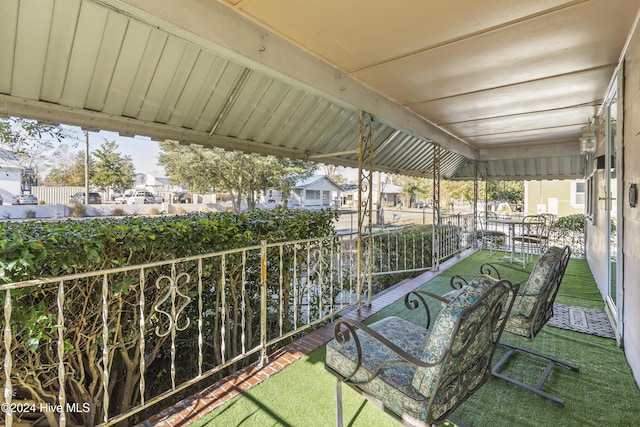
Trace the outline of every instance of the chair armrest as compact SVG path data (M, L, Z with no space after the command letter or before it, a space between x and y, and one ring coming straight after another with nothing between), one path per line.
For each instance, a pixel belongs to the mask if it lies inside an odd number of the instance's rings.
M502 276L499 269L504 267L520 273L531 274L527 271L513 266L509 264L499 263L492 263L488 262L480 265L480 274L484 274L495 278L502 281ZM464 286L468 285L471 280L477 276L472 274L456 274L450 278L450 285L452 289L457 290L461 289Z
M418 308L421 302L426 312L427 320L425 328L428 329L431 323L431 314L427 303L424 296L427 296L439 301L442 304L447 304L450 300L441 296L427 291L421 290L414 290L405 295L404 301L405 305L409 310L413 310Z
M531 273L524 269L516 267L510 264L504 263L492 263L488 262L481 265L480 269L480 273L489 275L496 278L500 280L501 279L500 275L499 268L506 268L517 272L524 273L528 275Z
M462 288L463 286L467 286L471 280L475 277L474 275L466 274L457 274L453 276L452 276L450 280L450 287L454 290L458 290Z
M526 274L528 277L524 277L516 283L520 285L527 281L531 273L531 272L521 268L515 267L510 264L502 263L483 263L480 268L480 273L485 274L498 279L499 280L503 279L503 274L499 273L501 269L507 269L519 273Z
M356 366L352 372L345 376L337 372L332 370L335 375L339 377L341 381L356 384L365 384L375 379L385 366L399 363L417 366L418 367L427 367L436 366L441 360L431 363L425 362L413 356L389 340L379 333L360 322L349 319L339 319L334 325L334 337L336 342L343 346L353 339L357 357L355 361ZM363 352L358 335L355 331L359 330L374 339L397 355L397 359L385 361L376 366L371 377L360 381L350 381L362 365Z

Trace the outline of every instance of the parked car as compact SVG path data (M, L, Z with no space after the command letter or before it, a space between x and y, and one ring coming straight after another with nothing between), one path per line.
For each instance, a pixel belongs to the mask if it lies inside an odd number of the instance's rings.
M415 203L415 207L418 208L424 208L431 207L433 206L433 202L432 199L429 199L425 200L420 200Z
M38 200L36 196L29 194L25 194L23 195L17 195L12 198L12 205L36 205L38 204Z
M191 194L187 192L179 192L173 195L172 203L191 203L193 199Z
M88 196L88 200L89 204L101 204L102 202L101 195L96 192L89 192ZM81 203L82 205L85 201L85 192L78 192L70 197L70 202Z
M3 198L1 194L0 195L0 206L3 205Z
M126 204L128 199L135 193L135 190L129 189L127 190L125 190L125 191L122 195L115 198L114 201L117 204Z
M162 203L157 200L153 193L146 191L142 190L138 190L125 200L127 204L145 204Z

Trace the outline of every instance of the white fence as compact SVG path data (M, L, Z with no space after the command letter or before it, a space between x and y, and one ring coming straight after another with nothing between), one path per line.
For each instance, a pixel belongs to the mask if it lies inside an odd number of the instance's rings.
M32 194L36 196L40 203L49 204L68 204L71 196L78 192L85 192L85 187L61 187L39 186L32 186ZM102 192L98 192L101 196L104 201L104 195Z

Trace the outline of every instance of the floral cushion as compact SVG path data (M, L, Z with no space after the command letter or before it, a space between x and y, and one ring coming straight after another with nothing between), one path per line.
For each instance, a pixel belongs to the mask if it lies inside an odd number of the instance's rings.
M537 296L544 287L549 284L553 276L554 272L563 255L563 249L558 247L550 247L547 251L539 260L534 267L524 287L519 292L514 303L512 315L522 316L525 318L529 318L535 305L538 300ZM509 324L505 327L509 330Z
M384 367L377 376L370 382L359 386L362 390L376 397L388 408L399 414L407 412L417 419L426 420L426 398L417 391L411 384L412 379L416 370L415 366L397 363L393 363ZM392 316L371 324L370 328L381 334L410 354L417 358L421 357L429 337L429 330L401 318ZM358 330L358 334L363 354L362 365L351 380L356 381L368 380L382 363L397 360L398 356L378 341ZM327 344L326 353L326 365L343 376L349 375L355 370L357 356L353 339L341 346L333 339Z
M433 367L420 368L404 363L395 363L400 358L387 347L360 330L356 331L362 350L362 364L350 380L355 383L364 382L356 385L366 393L375 397L387 408L405 419L414 419L427 422L437 419L468 396L468 391L480 385L489 368L488 351L492 346L492 322L485 321L486 307L494 302L501 290L494 289L495 296L488 295L487 301L470 315L471 322L465 322L453 341L452 331L463 310L478 300L497 280L485 275L475 278L469 285L464 287L454 299L441 310L430 331L401 318L392 316L368 326L411 355L426 362L433 363ZM333 340L327 344L326 366L345 377L356 370L357 351L353 339L342 345ZM464 326L472 323L483 325L476 333L465 333ZM453 348L445 366L441 363L449 348ZM386 363L377 376L369 381L379 367ZM431 413L427 414L430 399L432 400ZM509 293L503 293L505 306Z
M452 300L442 309L432 328L430 339L426 346L423 361L430 363L438 363L450 347L452 336L453 326L458 320L459 316L464 309L472 304L490 287L499 280L486 275L480 275L475 278L466 286L459 290ZM428 396L432 394L436 379L441 367L436 365L432 367L418 368L413 380L413 384L423 395ZM456 353L464 343L458 339L453 345L452 352ZM467 352L467 359L474 358L475 352ZM450 358L449 364L460 362ZM479 341L485 337L477 337Z
M505 331L527 338L532 339L531 319L523 316L512 311L511 315L507 320L505 327Z

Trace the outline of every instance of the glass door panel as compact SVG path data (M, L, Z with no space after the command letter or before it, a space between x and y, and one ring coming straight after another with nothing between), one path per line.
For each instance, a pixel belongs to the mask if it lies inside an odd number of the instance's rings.
M620 74L613 86L612 96L608 97L606 102L605 143L605 219L606 235L608 243L606 260L607 266L607 280L606 301L615 321L618 338L623 336L622 325L622 257L622 202L623 198L621 193L623 186L621 180L623 176L621 157L623 148L622 139L622 101L619 96L622 92L621 79Z
M616 278L617 252L617 177L616 165L617 153L616 147L617 123L617 97L614 97L608 107L608 116L607 125L608 129L607 142L607 147L605 161L605 170L607 206L607 216L609 228L608 232L609 236L609 268L609 296L614 307L617 307L617 282Z

